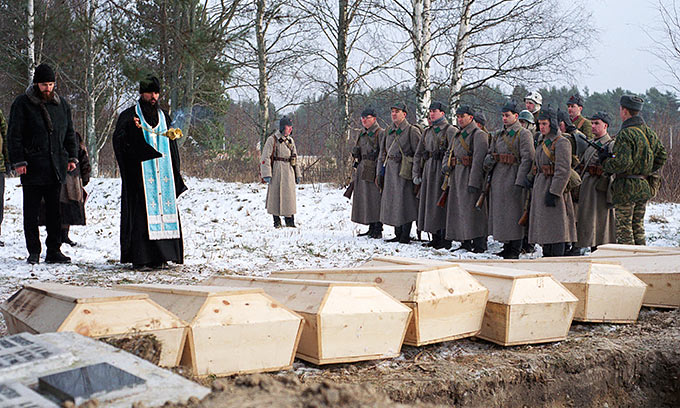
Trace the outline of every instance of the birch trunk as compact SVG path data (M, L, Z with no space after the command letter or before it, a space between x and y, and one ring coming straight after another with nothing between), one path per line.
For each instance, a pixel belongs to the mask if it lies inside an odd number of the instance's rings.
M426 126L429 108L431 102L430 59L430 46L431 34L430 30L431 16L431 0L413 0L413 13L412 17L413 29L413 52L415 63L415 80L416 102L416 121Z
M348 162L347 157L347 145L350 139L350 133L349 92L349 84L347 66L348 57L347 40L349 27L348 4L348 0L340 0L338 12L337 56L337 118L338 128L341 144L341 148L337 150L339 155L338 160L343 175L345 173Z
M259 130L260 148L263 148L267 137L269 133L269 106L268 83L267 60L267 53L265 40L264 23L263 23L266 6L266 0L257 0L256 27L256 35L258 59L258 71L259 75L258 90L259 107L258 112L258 124Z
M452 64L452 69L449 99L449 105L452 124L454 123L455 115L455 111L458 107L460 103L465 56L468 46L470 27L470 18L472 5L475 0L462 0L461 12L459 29Z
M34 0L27 0L27 44L28 66L28 84L30 85L32 82L35 65L35 38L34 31L35 23L34 4Z
M98 176L98 158L99 149L97 149L98 145L95 129L96 114L95 109L96 105L94 83L95 83L94 72L95 66L94 33L94 29L97 6L97 0L88 0L88 8L86 22L87 26L86 41L86 96L87 100L86 107L86 121L85 138L89 150L90 162L93 176Z

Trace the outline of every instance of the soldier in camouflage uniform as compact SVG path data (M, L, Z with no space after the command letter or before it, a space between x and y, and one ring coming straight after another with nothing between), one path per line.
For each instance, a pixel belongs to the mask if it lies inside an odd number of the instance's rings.
M7 151L6 134L7 136L7 122L1 110L0 111L0 229L4 215L4 200L5 178L5 173L9 171L9 159ZM0 239L0 247L4 247L4 242Z
M443 103L434 101L429 108L429 116L430 126L425 129L423 136L419 142L414 156L413 175L413 184L420 185L419 198L419 206L417 224L419 230L432 233L432 240L424 245L438 249L444 248L449 249L452 241L445 239L446 215L446 209L437 205L443 192L442 187L444 176L441 172L442 162L445 156L448 142L458 131L458 127L449 124L445 116L445 109Z
M358 137L352 152L356 165L356 171L354 177L354 188L351 219L353 222L368 225L368 232L358 234L358 236L367 236L378 239L382 237L382 224L380 220L380 207L381 193L375 182L377 163L380 145L380 141L384 136L384 131L377 122L377 118L374 108L365 108L361 115L362 130Z
M588 137L588 139L593 139L592 129L592 125L590 121L582 116L583 105L581 97L578 95L572 95L567 103L567 108L571 122L573 123L575 127Z
M653 190L658 186L650 185L650 181L656 181L649 176L659 171L667 159L667 151L653 130L647 126L639 113L642 109L644 102L642 98L632 95L623 95L620 100L620 116L623 121L622 128L614 140L612 152L615 157L609 158L606 153L600 153L600 160L603 164L604 171L615 175L615 179L612 184L612 197L616 210L616 235L618 244L626 244L645 245L644 216L647 201L653 197Z

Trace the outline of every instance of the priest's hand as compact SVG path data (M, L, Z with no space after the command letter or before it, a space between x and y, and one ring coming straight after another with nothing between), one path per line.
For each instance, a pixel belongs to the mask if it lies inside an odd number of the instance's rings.
M67 172L71 172L75 170L76 168L76 164L72 162L69 162L67 165Z

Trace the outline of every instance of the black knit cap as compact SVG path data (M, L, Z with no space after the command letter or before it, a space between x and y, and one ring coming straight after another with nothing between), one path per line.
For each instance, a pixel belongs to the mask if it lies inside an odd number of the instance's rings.
M54 82L56 81L55 74L52 68L48 65L43 63L43 64L38 65L35 69L33 77L33 83L39 83Z
M140 81L139 93L144 93L151 92L160 93L160 82L157 77L152 75L148 75L148 76Z
M510 112L518 114L519 110L517 104L514 100L510 100L504 104L501 110L501 112Z
M479 112L478 113L474 115L474 120L478 123L483 126L485 126L486 122L486 118L484 114L485 113Z
M640 97L636 95L623 95L620 100L620 104L622 107L636 111L641 111L644 103L644 100Z
M279 130L282 134L284 132L285 128L285 126L292 126L292 121L288 116L284 116L280 119L279 124Z
M608 125L610 125L611 120L611 116L606 112L602 111L597 111L593 116L589 118L592 121L596 120L600 120Z
M466 105L460 105L456 110L456 115L468 114L469 115L474 116L474 112L470 106Z
M375 111L372 107L366 107L361 113L361 117L363 118L369 116L377 117L377 115Z
M402 102L398 102L393 104L390 106L390 109L397 109L402 111L406 113L408 112L407 109L406 104Z
M439 110L445 113L446 113L446 109L443 103L438 101L434 101L430 103L429 110Z
M583 103L581 97L577 94L573 95L572 95L567 102L567 105L574 104L583 107Z

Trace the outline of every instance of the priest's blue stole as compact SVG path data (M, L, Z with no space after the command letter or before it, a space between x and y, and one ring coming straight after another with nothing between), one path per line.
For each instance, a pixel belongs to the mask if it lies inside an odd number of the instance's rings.
M154 129L146 123L139 102L136 106L136 113L140 120L145 141L160 153L162 157L141 162L147 217L149 240L173 239L180 238L180 231L176 200L174 177L172 169L172 161L170 151L170 140L161 134L168 130L164 113L159 109L157 111L159 118L158 124Z

